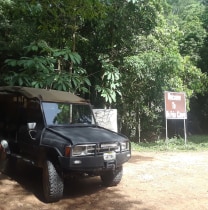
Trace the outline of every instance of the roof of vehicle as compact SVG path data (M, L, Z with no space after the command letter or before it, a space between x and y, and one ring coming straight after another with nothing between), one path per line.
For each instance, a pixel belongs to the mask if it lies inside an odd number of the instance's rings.
M3 86L1 87L0 88L0 94L3 93L3 94L14 93L20 94L30 99L35 98L39 99L40 101L55 102L74 103L84 103L88 102L84 99L73 94L69 92L60 91L48 89L43 89L26 87L14 86Z

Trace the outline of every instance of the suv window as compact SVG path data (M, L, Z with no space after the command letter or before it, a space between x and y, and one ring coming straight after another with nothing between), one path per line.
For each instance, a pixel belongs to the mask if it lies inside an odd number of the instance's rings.
M53 103L43 102L43 108L45 116L46 122L49 125L67 125L76 123L89 124L95 124L95 121L93 116L92 111L89 105L77 104L71 104L57 103Z

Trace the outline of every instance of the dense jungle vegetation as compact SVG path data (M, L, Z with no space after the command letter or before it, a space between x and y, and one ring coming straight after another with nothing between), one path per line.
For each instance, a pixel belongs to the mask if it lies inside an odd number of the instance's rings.
M137 142L141 130L141 141L145 139L149 141L161 138L165 130L164 103L164 91L185 92L188 112L187 129L189 134L205 134L208 130L208 81L207 77L208 67L208 0L202 0L62 0L0 0L0 85L14 85L54 89L72 92L90 100L95 108L117 108L119 115L118 120L119 130ZM170 135L181 135L179 123L175 127L175 122L170 122Z

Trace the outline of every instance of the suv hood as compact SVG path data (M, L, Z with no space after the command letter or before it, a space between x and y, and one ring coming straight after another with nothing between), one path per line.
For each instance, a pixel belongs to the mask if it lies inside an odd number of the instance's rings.
M104 128L98 126L94 127L82 126L74 127L76 126L71 127L67 127L63 126L65 127L51 127L47 129L49 130L55 134L61 136L70 141L74 146L74 144L93 143L99 143L103 142L116 141L120 142L128 139L123 135Z

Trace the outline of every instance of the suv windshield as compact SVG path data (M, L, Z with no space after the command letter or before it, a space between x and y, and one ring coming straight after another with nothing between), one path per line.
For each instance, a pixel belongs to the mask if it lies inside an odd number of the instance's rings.
M87 124L95 124L94 115L93 117L92 111L89 105L77 104L73 104L55 103L43 102L43 108L45 116L46 122L49 125L66 125L78 123Z

